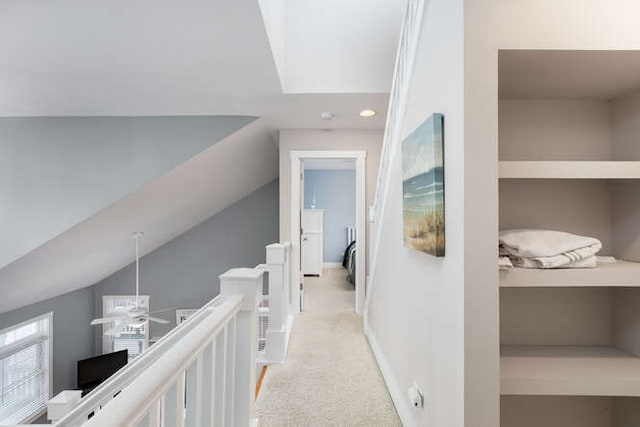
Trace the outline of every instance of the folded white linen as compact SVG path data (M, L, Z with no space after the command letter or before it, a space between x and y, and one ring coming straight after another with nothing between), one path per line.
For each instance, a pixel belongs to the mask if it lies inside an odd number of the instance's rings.
M555 267L548 266L551 264L543 264L536 258L519 258L514 261L514 266L522 268L544 269L553 268L595 268L598 262L596 256L590 256L590 257L566 264L562 264Z
M513 265L509 257L505 256L501 257L499 257L498 263L500 271L501 270L507 270L513 268Z
M595 254L603 247L599 240L591 237L581 236L559 231L531 229L502 230L499 238L501 255L508 255L516 266L531 268L582 268L595 267L596 262ZM593 260L589 259L594 256Z

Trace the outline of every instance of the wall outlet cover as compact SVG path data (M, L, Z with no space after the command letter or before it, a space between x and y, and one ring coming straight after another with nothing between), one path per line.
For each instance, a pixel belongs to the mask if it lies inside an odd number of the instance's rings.
M414 408L419 409L424 407L424 397L422 392L416 383L414 382L412 386L409 387L408 391L408 395L410 403Z

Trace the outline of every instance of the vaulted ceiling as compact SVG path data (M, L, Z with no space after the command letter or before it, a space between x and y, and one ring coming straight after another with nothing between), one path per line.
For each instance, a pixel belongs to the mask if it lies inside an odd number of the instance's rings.
M274 128L346 127L355 128L382 128L405 0L260 0L132 0L127 2L70 0L47 2L1 0L0 10L0 116L240 115L262 117ZM355 114L363 108L376 108L381 114L372 119L363 120ZM321 111L333 111L336 119L330 124L320 121Z

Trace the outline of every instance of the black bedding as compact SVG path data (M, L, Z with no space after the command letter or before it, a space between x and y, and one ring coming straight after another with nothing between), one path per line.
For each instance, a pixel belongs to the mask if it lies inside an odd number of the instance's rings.
M343 265L347 270L347 276L346 278L349 283L355 284L355 267L356 269L355 260L355 255L356 243L354 240L347 248L344 255L343 260Z

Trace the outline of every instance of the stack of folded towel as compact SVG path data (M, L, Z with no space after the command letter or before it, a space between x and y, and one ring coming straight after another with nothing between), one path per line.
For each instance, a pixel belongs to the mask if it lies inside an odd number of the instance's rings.
M500 264L502 269L509 261L516 267L545 269L554 268L591 268L596 267L597 261L596 253L602 248L601 242L596 238L581 236L559 231L532 229L503 230L499 236L500 250L500 256L508 259L501 258Z

